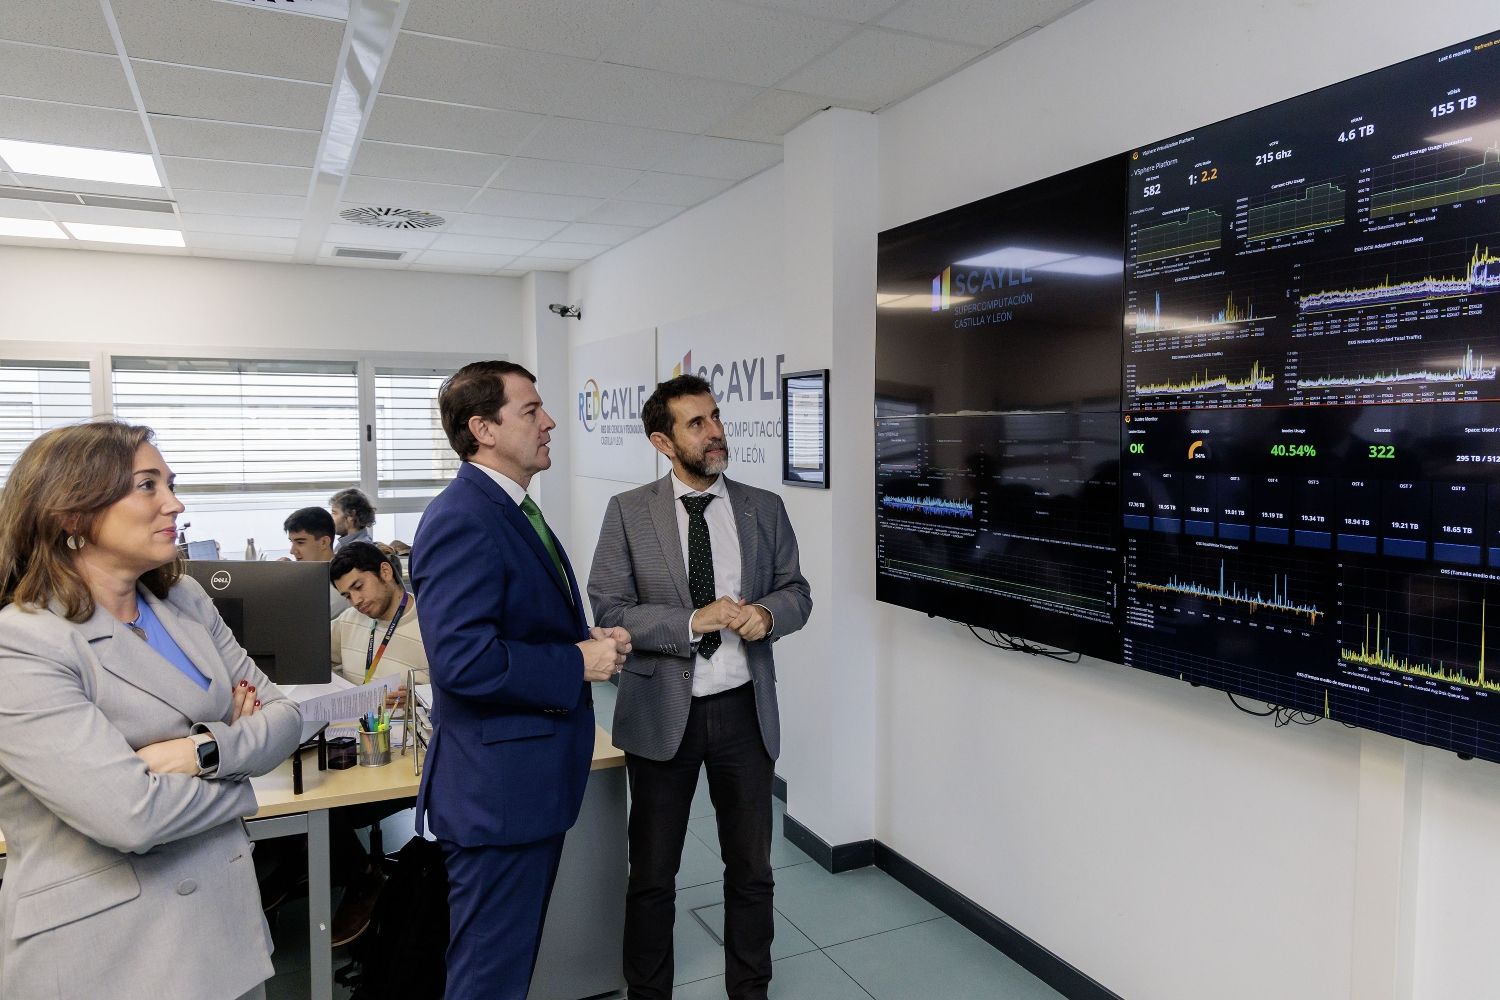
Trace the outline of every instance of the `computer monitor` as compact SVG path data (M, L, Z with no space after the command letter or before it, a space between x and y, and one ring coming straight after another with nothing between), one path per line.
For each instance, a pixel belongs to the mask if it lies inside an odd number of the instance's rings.
M258 666L273 682L284 685L329 683L331 671L327 562L272 562L188 560L186 571L204 587L227 625Z
M187 541L186 546L186 558L190 560L217 560L220 556L220 549L217 540L199 540L197 541Z

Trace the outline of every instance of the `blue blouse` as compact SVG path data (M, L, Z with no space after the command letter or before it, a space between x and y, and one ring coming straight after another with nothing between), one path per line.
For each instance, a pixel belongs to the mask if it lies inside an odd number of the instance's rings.
M202 673L183 651L162 624L149 603L142 597L138 597L138 617L135 623L145 634L146 642L201 689L206 690L210 687L210 679Z

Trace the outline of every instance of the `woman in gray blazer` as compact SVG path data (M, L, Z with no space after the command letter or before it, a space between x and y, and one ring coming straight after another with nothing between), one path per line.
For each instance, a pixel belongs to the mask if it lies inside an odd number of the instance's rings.
M0 998L7 1000L219 1000L263 996L263 983L271 974L270 945L242 818L258 808L249 778L272 770L292 753L300 736L300 712L254 667L197 583L182 575L176 549L178 502L170 471L146 428L102 421L50 431L27 446L0 495L0 821L9 854L0 896Z

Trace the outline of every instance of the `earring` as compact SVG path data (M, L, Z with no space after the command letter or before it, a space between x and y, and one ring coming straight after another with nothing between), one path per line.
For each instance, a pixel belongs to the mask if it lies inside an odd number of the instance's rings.
M66 540L66 544L69 549L74 551L78 551L82 549L85 543L85 538L80 534L70 534Z

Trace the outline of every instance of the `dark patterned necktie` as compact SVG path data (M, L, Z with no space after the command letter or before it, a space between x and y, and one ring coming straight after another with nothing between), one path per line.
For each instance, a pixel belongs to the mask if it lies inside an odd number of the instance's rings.
M706 507L716 498L712 493L694 496L684 495L681 500L689 515L688 534L688 571L690 595L697 610L715 601L714 573L710 535L705 515ZM711 658L721 644L720 632L705 633L698 642L697 653L705 659Z

